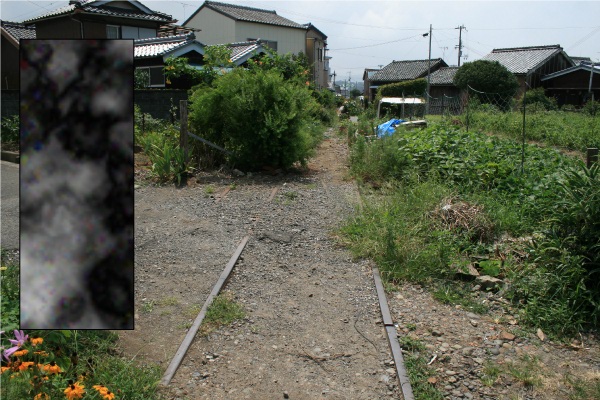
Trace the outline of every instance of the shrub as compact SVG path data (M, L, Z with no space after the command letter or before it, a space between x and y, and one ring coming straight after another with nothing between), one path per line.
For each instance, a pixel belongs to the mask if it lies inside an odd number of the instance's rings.
M19 143L19 115L12 115L14 116L2 118L1 124L2 136L2 142L10 142Z
M379 88L377 96L376 103L383 97L412 97L414 96L421 97L426 90L427 86L427 81L423 78L419 79L383 85Z
M524 101L528 109L525 111L530 111L534 112L542 110L542 111L557 110L558 108L557 103L555 98L550 98L545 95L544 88L540 87L532 90L527 91L518 101L517 105L521 110Z
M457 71L454 78L454 84L458 87L464 90L470 87L483 92L511 95L515 93L518 88L518 82L515 76L505 67L496 61L478 60L477 61L466 63L461 67Z
M296 162L304 163L311 154L319 139L306 128L311 121L309 115L319 106L306 88L285 80L279 72L259 70L250 71L237 69L217 79L213 88L206 88L195 91L191 97L190 118L190 126L203 137L224 147L231 152L230 162L241 168L256 168L266 165L288 168Z

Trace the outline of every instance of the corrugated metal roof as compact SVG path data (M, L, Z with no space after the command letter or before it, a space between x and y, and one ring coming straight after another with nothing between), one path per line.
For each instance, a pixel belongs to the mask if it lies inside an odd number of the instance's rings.
M371 81L388 82L394 82L417 79L426 75L428 71L429 60L424 60L394 61L372 75ZM431 59L431 69L435 68L438 64L443 63L444 66L447 66L441 58Z
M142 58L162 56L176 49L195 42L201 44L195 40L195 36L191 33L186 35L178 35L166 37L140 39L134 40L134 58Z
M251 22L296 28L307 29L306 26L297 23L281 16L277 15L276 11L248 7L210 1L205 1L203 6L214 10L237 20Z
M558 45L552 45L548 46L541 46L514 48L495 49L489 54L482 58L482 60L493 61L497 61L511 72L515 74L526 74L531 70L535 68L558 53L562 52L562 48Z
M458 67L442 67L430 74L430 85L452 85L454 77L457 71L458 71Z
M102 1L94 0L81 0L60 8L25 21L25 23L29 23L72 13L77 9L79 9L86 13L119 17L137 19L149 20L159 22L169 22L173 21L172 16L160 12L154 11L151 13L146 13L140 9L139 11L131 10L110 6L110 2L106 3ZM134 4L137 2L131 2Z
M5 21L1 21L1 27L12 37L17 41L20 39L36 39L36 33L35 26L26 26L20 23L11 22Z

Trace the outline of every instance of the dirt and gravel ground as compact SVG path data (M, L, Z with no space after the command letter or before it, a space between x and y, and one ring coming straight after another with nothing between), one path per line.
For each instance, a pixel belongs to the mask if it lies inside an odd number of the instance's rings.
M250 234L250 239L224 290L245 310L246 318L205 335L198 334L168 388L160 391L168 399L368 399L401 398L380 315L369 261L353 260L349 251L337 245L334 230L356 210L359 200L356 184L348 179L346 163L347 150L343 141L332 135L325 140L307 170L276 175L258 174L239 176L224 172L200 173L183 188L149 186L142 159L138 159L136 199L136 330L120 332L122 354L143 363L157 363L165 370L205 300L242 238ZM600 378L600 346L592 336L570 345L543 341L519 327L518 322L497 307L491 315L475 315L450 305L439 304L425 289L406 283L387 296L400 337L408 337L423 344L422 354L430 361L436 376L429 380L449 399L560 399L569 398L571 387L564 379L565 372L590 381ZM526 386L522 376L508 373L520 369L534 372L540 381L537 387ZM493 364L505 369L490 381L485 373ZM525 364L526 354L536 357L534 364ZM489 301L502 302L492 296Z

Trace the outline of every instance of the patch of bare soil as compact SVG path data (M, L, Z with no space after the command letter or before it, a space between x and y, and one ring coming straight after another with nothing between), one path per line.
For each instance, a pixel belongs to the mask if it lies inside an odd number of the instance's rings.
M155 187L143 179L144 160L137 165L136 214L136 330L119 332L123 354L142 363L157 363L165 370L215 283L243 236L251 237L226 286L227 293L245 310L244 318L206 334L199 332L169 386L160 392L164 399L368 399L401 398L381 320L369 262L353 260L349 252L339 247L331 232L356 211L358 196L355 183L347 178L347 149L342 139L331 137L323 142L307 170L273 175L257 173L240 176L224 171L200 173L183 188ZM455 306L438 303L425 288L404 283L388 294L389 304L401 340L418 341L425 346L420 355L426 358L435 376L429 380L448 399L568 399L574 392L573 379L582 379L592 384L600 379L600 347L595 336L583 336L568 344L553 342L520 327L517 315L506 314L502 298L492 294L480 296L492 311L481 316Z
M380 399L400 396L380 315L371 272L367 262L353 261L348 251L337 246L331 231L353 212L358 200L355 183L346 179L346 147L335 138L329 138L322 143L318 155L304 171L276 175L250 174L240 177L223 173L200 174L182 189L141 184L136 191L136 330L120 332L122 353L143 363L157 363L166 368L220 274L242 238L250 234L250 239L226 287L229 294L245 311L245 318L205 335L198 334L169 386L161 392L165 399L253 399L276 398L309 399Z

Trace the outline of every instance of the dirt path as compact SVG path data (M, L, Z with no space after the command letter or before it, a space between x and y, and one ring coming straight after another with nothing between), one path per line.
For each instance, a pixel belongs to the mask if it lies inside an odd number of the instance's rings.
M244 236L251 237L226 287L226 292L245 310L246 318L205 335L198 334L169 386L162 394L168 399L368 399L401 398L381 319L368 261L353 261L348 251L337 246L332 232L357 207L358 195L354 182L345 180L347 148L340 139L332 137L323 142L308 171L274 176L259 174L236 177L220 173L204 174L181 190L170 187L141 187L136 190L136 330L120 332L122 352L144 363L157 363L165 370L227 262ZM459 306L440 304L426 289L405 282L388 295L389 305L399 336L404 343L405 358L418 357L432 376L420 375L420 382L438 391L438 399L592 399L600 392L600 347L598 338L589 333L568 344L543 340L519 325L518 315L505 311L505 300L498 295L480 292L481 301L491 309L487 315L472 314ZM588 394L576 393L585 385Z
M271 177L260 174L238 178L214 175L199 177L200 182L183 189L146 187L136 190L136 298L138 306L135 331L121 332L121 345L126 356L136 355L143 362L157 362L165 369L215 282L243 236L249 233L251 238L225 289L245 310L246 318L204 336L197 336L165 394L167 398L190 399L272 398L311 399L380 399L400 396L382 323L368 262L354 262L347 250L338 247L331 236L333 228L354 211L358 198L354 183L346 180L346 147L338 138L324 140L308 172ZM217 196L234 183L235 187L222 200ZM272 201L268 200L275 187L277 191Z

